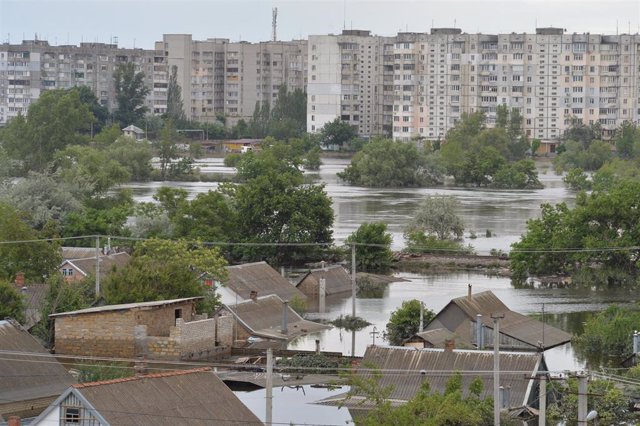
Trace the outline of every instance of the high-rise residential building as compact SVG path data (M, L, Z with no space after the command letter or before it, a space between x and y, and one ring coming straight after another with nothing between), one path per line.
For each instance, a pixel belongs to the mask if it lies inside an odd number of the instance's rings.
M156 42L156 49L164 51L169 69L176 65L178 81L182 89L184 107L186 116L194 120L203 121L214 121L219 116L225 116L230 124L234 124L240 119L248 120L252 117L257 103L268 102L274 104L281 85L286 85L289 91L297 89L306 90L307 40L259 42L261 43L234 42L224 39L193 40L190 34L164 34L162 42Z
M116 44L94 43L82 43L78 46L72 45L53 46L42 40L29 40L15 45L7 43L0 45L0 125L21 113L25 115L30 104L36 100L43 91L54 89L87 86L91 88L100 103L112 111L116 108L113 72L119 63L133 62L137 71L143 71L145 75L145 85L151 90L146 100L146 106L155 113L162 113L166 111L166 86L168 82L164 54L153 50L119 48Z
M384 116L385 92L384 68L385 48L389 51L392 46L388 38L371 35L369 31L353 30L345 30L339 35L310 36L308 54L307 115L307 131L317 133L326 123L338 118L356 127L360 135L367 136L381 135L385 133L385 125L390 130L390 122L385 123ZM389 120L392 115L387 111Z
M394 138L404 140L423 138L430 140L442 139L460 118L462 113L485 111L489 127L495 123L496 112L499 105L518 109L523 117L523 128L529 138L537 138L545 142L557 141L575 118L587 124L601 124L604 138L610 137L623 121L639 122L640 114L640 35L619 35L567 34L560 28L538 28L534 34L466 34L456 28L433 28L430 33L399 33L393 37L372 36L368 31L346 31L340 36L309 36L308 132L318 132L326 122L339 117L357 127L360 134L366 136L387 133ZM371 67L378 70L377 75L368 75L369 47L379 55L371 55ZM353 105L354 94L362 105ZM371 113L363 116L363 106Z

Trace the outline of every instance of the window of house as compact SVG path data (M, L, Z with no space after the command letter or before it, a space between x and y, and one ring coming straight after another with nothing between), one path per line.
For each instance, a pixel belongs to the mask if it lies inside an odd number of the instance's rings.
M65 407L63 410L63 424L79 424L80 422L80 408L76 407Z

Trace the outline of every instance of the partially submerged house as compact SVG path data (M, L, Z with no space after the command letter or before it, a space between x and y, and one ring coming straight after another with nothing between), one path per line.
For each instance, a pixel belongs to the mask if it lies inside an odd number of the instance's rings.
M568 333L530 317L510 310L493 292L488 291L472 294L470 286L467 296L453 299L444 307L426 327L424 331L439 329L445 329L459 336L462 341L470 342L480 348L493 348L493 330L494 326L492 315L504 315L499 321L500 348L512 350L546 350L570 342L572 336Z
M307 297L284 277L265 262L256 262L227 267L228 277L223 285L216 285L216 292L220 294L222 303L227 304L233 304L250 299L253 291L260 296L273 294L278 296L283 300L290 301L295 298L305 301Z
M25 418L37 416L68 387L76 382L69 372L44 347L19 324L12 320L0 320L0 349L3 353L0 365L0 418L8 418L13 415Z
M333 265L322 268L310 270L301 277L295 286L308 297L313 298L319 298L322 289L326 296L343 293L350 293L352 289L351 277L342 265Z
M387 399L395 406L404 404L415 396L425 381L429 383L432 392L444 393L447 383L456 372L461 372L462 388L466 395L472 381L479 377L484 384L481 398L491 397L493 392L493 377L494 351L447 349L422 349L406 347L368 346L357 374L364 378L369 378L376 374L380 375L379 388L393 387ZM500 369L504 372L500 377L500 386L509 391L503 393L502 407L510 411L520 412L529 408L538 408L539 390L536 375L546 375L547 367L542 353L520 352L506 352L500 351ZM364 395L356 395L348 399L345 393L322 400L317 403L332 405L343 405L349 408L366 409L374 408Z
M232 334L228 336L229 341L219 341L224 345L243 346L252 336L268 340L280 341L284 344L291 339L299 336L324 330L332 327L311 321L305 320L277 295L268 295L251 299L234 305L224 305L215 313L216 317L221 317L233 318L233 329Z
M95 276L97 267L99 267L100 280L104 279L110 273L125 266L131 260L131 256L125 252L120 252L105 255L101 254L96 257L95 255L81 258L71 259L64 259L58 269L64 277L65 281L70 282L80 281L90 275Z
M199 369L176 371L74 385L62 393L31 425L34 426L79 424L97 426L107 426L204 425L218 424L231 425L262 425L260 421L208 367Z
M403 346L418 348L445 348L449 342L453 342L457 348L471 349L475 346L470 342L465 340L455 333L443 328L439 328L420 332L411 337L404 342Z
M195 304L201 297L192 297L179 299L101 306L74 311L54 314L50 316L55 320L55 353L74 355L130 358L143 355L151 359L168 359L172 360L205 359L214 358L223 353L228 352L230 348L216 344L218 333L221 328L231 329L230 320L225 326L224 319L209 318L195 313Z

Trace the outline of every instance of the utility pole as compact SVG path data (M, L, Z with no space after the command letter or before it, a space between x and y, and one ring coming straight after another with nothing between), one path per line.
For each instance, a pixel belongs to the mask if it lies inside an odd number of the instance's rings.
M372 335L372 346L375 346L375 341L376 337L379 333L376 326L374 326L372 332L370 332L370 335Z
M424 304L421 300L420 305L420 312L419 329L418 331L419 333L423 331L424 327Z
M547 401L546 394L547 394L546 389L546 373L539 376L539 419L538 426L546 426L546 399Z
M266 384L266 426L272 426L272 419L273 383L273 353L272 348L267 348L267 361Z
M96 235L96 248L95 253L96 257L95 278L95 294L96 300L100 295L100 237Z
M356 285L356 244L357 243L353 242L351 247L352 255L352 268L351 273L352 295L352 316L355 320L356 314L356 292L357 294ZM351 353L352 357L355 356L355 333L352 333L352 349Z
M578 425L587 426L587 375L583 373L579 373L577 376L578 382Z
M501 406L500 395L500 387L499 382L500 378L499 347L500 338L499 329L499 320L504 318L504 314L496 314L491 316L493 320L494 328L493 326L494 340L494 384L494 426L500 426L500 410Z

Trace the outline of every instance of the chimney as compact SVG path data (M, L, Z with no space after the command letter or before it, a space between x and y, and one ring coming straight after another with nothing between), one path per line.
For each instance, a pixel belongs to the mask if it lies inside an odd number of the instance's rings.
M472 286L469 282L468 287L468 299L471 300L472 296Z
M17 416L10 416L8 419L8 421L7 426L20 426L21 424L21 418Z
M455 340L453 339L446 339L444 343L444 347L445 351L450 352L452 352L455 348Z
M250 293L250 299L254 301L254 302L257 301L257 293L258 295L257 291L253 290Z
M25 279L24 272L17 272L16 275L15 279L15 283L16 287L20 288L24 287L25 283Z
M282 327L281 332L284 334L288 334L288 301L284 301L283 304Z

